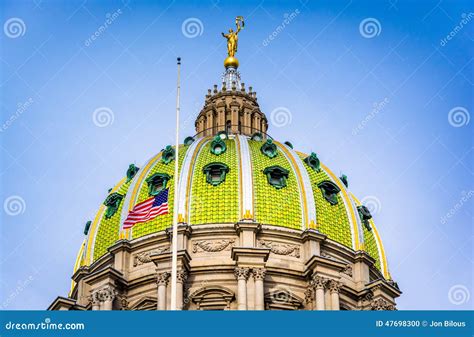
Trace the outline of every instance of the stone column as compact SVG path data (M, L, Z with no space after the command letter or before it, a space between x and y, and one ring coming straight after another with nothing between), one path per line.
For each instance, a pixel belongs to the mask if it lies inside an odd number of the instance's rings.
M158 274L157 285L158 283L157 304L157 310L166 310L166 303L167 305L166 297L167 285L169 280L170 274L169 272L163 272Z
M177 295L176 302L177 306L177 310L182 310L184 301L183 295L184 293L184 285L188 276L186 270L182 270L177 272L177 290L176 288Z
M337 281L336 280L333 280L329 281L329 289L331 296L331 306L332 310L340 310L339 297L339 292L341 284Z
M103 301L102 310L112 310L113 306L113 302L115 298L116 294L116 290L109 286L109 287L104 288L100 291L101 297Z
M247 280L249 276L249 268L248 268L239 267L235 268L235 277L237 278L238 282L237 301L238 299L238 310L247 310Z
M91 296L92 310L96 311L99 310L100 310L100 304L99 291L97 290L93 292Z
M266 273L266 270L263 268L254 268L253 270L253 274L255 281L255 310L264 310L264 281Z
M325 310L325 298L324 289L327 282L328 281L324 278L320 276L315 275L312 280L314 285L315 290L316 304L316 310Z

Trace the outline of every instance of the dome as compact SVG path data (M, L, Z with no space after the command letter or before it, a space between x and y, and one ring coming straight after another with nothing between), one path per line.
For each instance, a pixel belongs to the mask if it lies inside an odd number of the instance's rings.
M294 150L289 142L282 142L256 134L252 137L244 135L223 134L196 138L189 137L179 150L179 221L192 226L211 224L231 224L248 219L267 226L276 226L301 231L310 228L319 231L338 244L353 250L365 250L376 262L377 268L388 278L388 272L383 245L370 215L349 191L346 177L339 178L319 160L315 153L307 154ZM80 260L80 265L89 265L101 258L116 241L122 238L133 240L165 230L171 226L174 203L174 147L167 146L138 169L131 165L126 176L116 184L92 221ZM136 205L148 199L156 186L169 189L169 213L135 225L131 230L124 230L123 225L128 213Z
M168 145L139 167L131 164L120 181L111 189L93 219L87 222L84 232L86 236L77 256L69 299L59 298L49 307L55 310L165 310L174 308L170 299L171 243L173 215L177 214L177 250L174 256L176 295L176 309L203 310L248 310L280 309L297 310L393 310L400 290L390 276L383 246L369 210L350 192L347 175L337 176L320 160L325 153L306 153L295 149L290 141L273 139L268 132L268 121L258 102L256 92L242 81L236 64L226 65L221 84L208 89L203 106L195 121L196 134L185 138L178 148ZM150 208L155 207L153 215L142 216L140 210ZM228 60L237 48L229 43ZM238 31L243 19L239 16L236 20Z

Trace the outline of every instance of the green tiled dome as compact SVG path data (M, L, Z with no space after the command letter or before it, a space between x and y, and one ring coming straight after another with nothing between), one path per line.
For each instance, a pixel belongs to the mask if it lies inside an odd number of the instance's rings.
M260 224L284 227L296 230L315 229L326 235L329 239L353 250L366 250L376 261L376 266L384 275L388 275L383 247L372 220L363 223L356 208L361 204L348 191L344 183L322 164L316 167L307 159L308 155L293 150L290 144L283 144L277 141L255 140L239 135L224 139L209 137L199 138L179 147L179 168L178 209L180 221L193 225L235 223L243 219L252 219ZM120 201L112 216L106 217L107 204L101 206L90 226L80 260L82 265L89 265L107 253L107 249L121 238L135 239L164 230L171 226L175 195L174 186L174 156L169 162L169 154L174 155L174 149L168 147L149 160L131 177L125 178L109 192L119 194ZM161 188L169 188L169 214L161 215L149 221L137 224L130 230L124 230L123 224L129 212L137 204L151 197L148 178L156 174L170 177ZM265 143L267 148L261 149Z

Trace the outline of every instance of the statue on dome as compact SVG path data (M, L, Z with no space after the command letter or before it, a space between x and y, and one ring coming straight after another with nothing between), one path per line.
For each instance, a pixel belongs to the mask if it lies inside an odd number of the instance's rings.
M234 58L237 51L238 38L238 34L243 27L244 27L244 20L242 16L237 16L235 21L236 27L237 28L235 32L232 28L229 29L229 33L227 34L222 33L222 36L226 38L227 39L227 43L228 57L230 58Z

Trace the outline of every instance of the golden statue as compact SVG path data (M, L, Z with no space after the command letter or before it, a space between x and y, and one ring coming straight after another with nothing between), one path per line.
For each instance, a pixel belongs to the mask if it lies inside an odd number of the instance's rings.
M221 35L227 39L227 46L228 56L224 62L225 67L233 66L233 67L237 68L239 64L237 59L235 57L235 53L237 52L238 40L238 34L244 26L244 20L242 16L237 16L235 21L236 27L235 33L231 27L228 34L221 33L223 34Z

